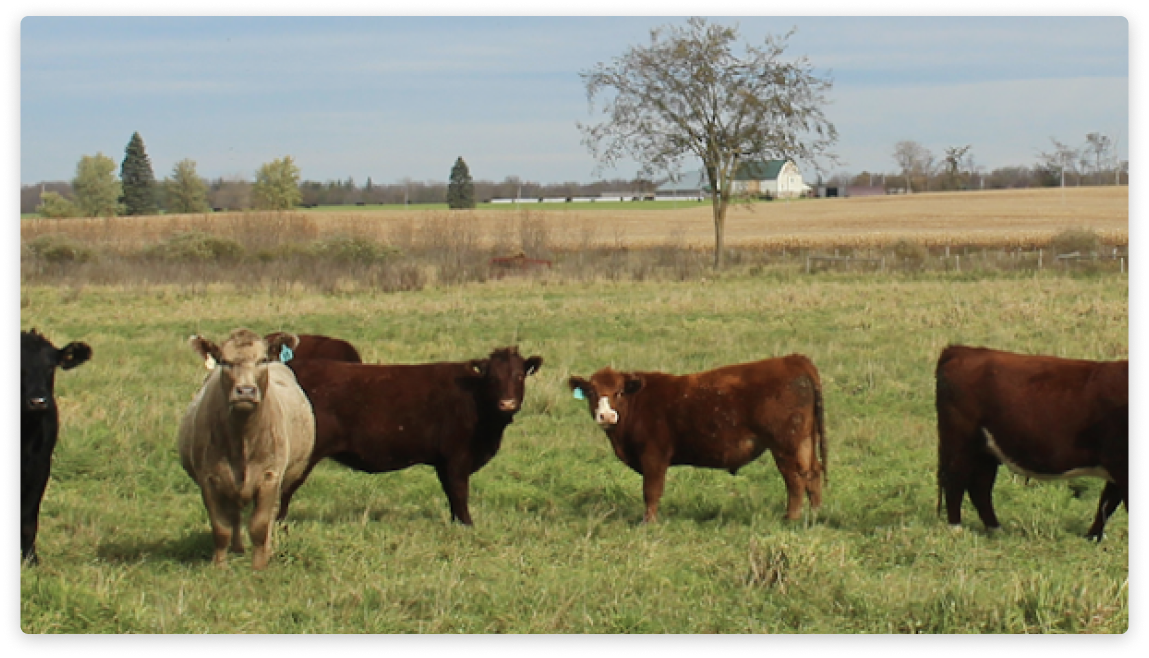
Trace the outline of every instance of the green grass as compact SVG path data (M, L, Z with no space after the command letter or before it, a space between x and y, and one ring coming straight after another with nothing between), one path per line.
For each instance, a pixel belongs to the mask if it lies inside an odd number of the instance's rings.
M1128 517L1119 510L1100 546L1082 539L1095 510L1101 483L1089 479L1078 497L1066 482L1035 484L1001 471L994 497L1005 532L986 537L968 501L962 533L952 533L935 514L936 439L932 372L938 353L949 341L1094 359L1126 358L1128 351L1128 279L1118 275L1068 276L1044 273L991 277L818 275L778 279L731 276L691 283L555 283L507 281L390 295L244 292L221 286L188 292L172 287L22 288L22 327L44 330L58 345L84 339L95 349L92 362L56 378L63 430L42 515L39 566L21 569L21 628L27 632L693 632L1124 632L1128 627ZM509 342L546 359L498 456L472 479L473 529L451 525L444 495L428 466L374 477L324 463L300 490L269 570L253 574L248 553L221 570L210 565L211 539L198 489L177 464L175 426L205 373L184 341L194 331L218 338L237 326L334 334L352 340L369 361L406 362L473 358ZM784 523L785 488L769 456L738 473L672 468L657 525L642 526L641 478L621 464L564 381L606 365L682 373L792 352L809 354L823 375L829 440L829 482L823 511L814 522Z

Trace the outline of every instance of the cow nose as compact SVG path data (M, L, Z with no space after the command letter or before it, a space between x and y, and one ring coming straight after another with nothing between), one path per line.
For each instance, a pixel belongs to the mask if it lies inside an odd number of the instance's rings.
M597 413L596 421L600 424L615 425L618 421L618 413L612 409L611 410L601 411Z
M240 385L235 387L235 396L238 398L252 399L256 397L257 389L255 385Z
M516 399L505 399L499 401L498 406L500 411L511 412L517 411L519 405Z

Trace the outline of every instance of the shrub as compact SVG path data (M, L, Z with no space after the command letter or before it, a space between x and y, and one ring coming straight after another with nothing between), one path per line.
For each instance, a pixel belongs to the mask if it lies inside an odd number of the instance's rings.
M147 257L172 262L233 262L241 259L245 251L244 247L235 240L197 231L188 231L174 234L158 244L145 248L143 253Z
M368 238L343 235L338 235L316 242L312 247L312 254L318 258L335 262L368 264L385 260L390 256L397 253L397 249L381 244Z
M42 194L41 199L41 204L37 206L36 211L41 217L50 218L65 218L78 217L80 214L79 208L69 200L57 192L47 191Z
M94 252L89 248L66 236L58 234L46 234L38 237L26 243L27 248L36 257L50 263L81 262L88 262L94 259Z
M1077 252L1084 256L1099 251L1101 247L1100 235L1091 229L1071 229L1060 232L1052 237L1050 247L1055 254L1066 254Z
M919 243L910 241L902 238L893 245L893 253L899 266L921 267L925 263L929 256L927 248Z

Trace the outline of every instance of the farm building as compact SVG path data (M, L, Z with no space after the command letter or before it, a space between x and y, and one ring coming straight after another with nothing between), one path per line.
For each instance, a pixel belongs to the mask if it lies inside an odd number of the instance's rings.
M709 194L709 184L705 179L704 171L687 172L673 176L658 186L655 191L655 195L658 200L683 199L690 199L701 200Z
M736 171L731 192L736 195L768 195L775 198L789 198L802 196L810 190L810 186L804 184L801 172L791 159L748 162L744 163Z

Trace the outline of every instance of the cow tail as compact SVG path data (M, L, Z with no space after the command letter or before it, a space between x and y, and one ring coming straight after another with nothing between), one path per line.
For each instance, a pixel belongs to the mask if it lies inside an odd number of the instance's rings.
M815 376L813 379L814 383L815 409L815 419L818 436L818 446L822 468L822 473L823 483L828 483L828 474L827 451L826 435L824 417L824 407L821 383L819 377Z
M938 429L938 456L936 476L937 490L936 508L935 513L939 518L942 512L943 494L946 481L946 474L942 451L941 429L943 421L943 408L949 391L945 376L942 372L942 368L954 355L954 345L949 345L941 352L935 371L935 407Z

